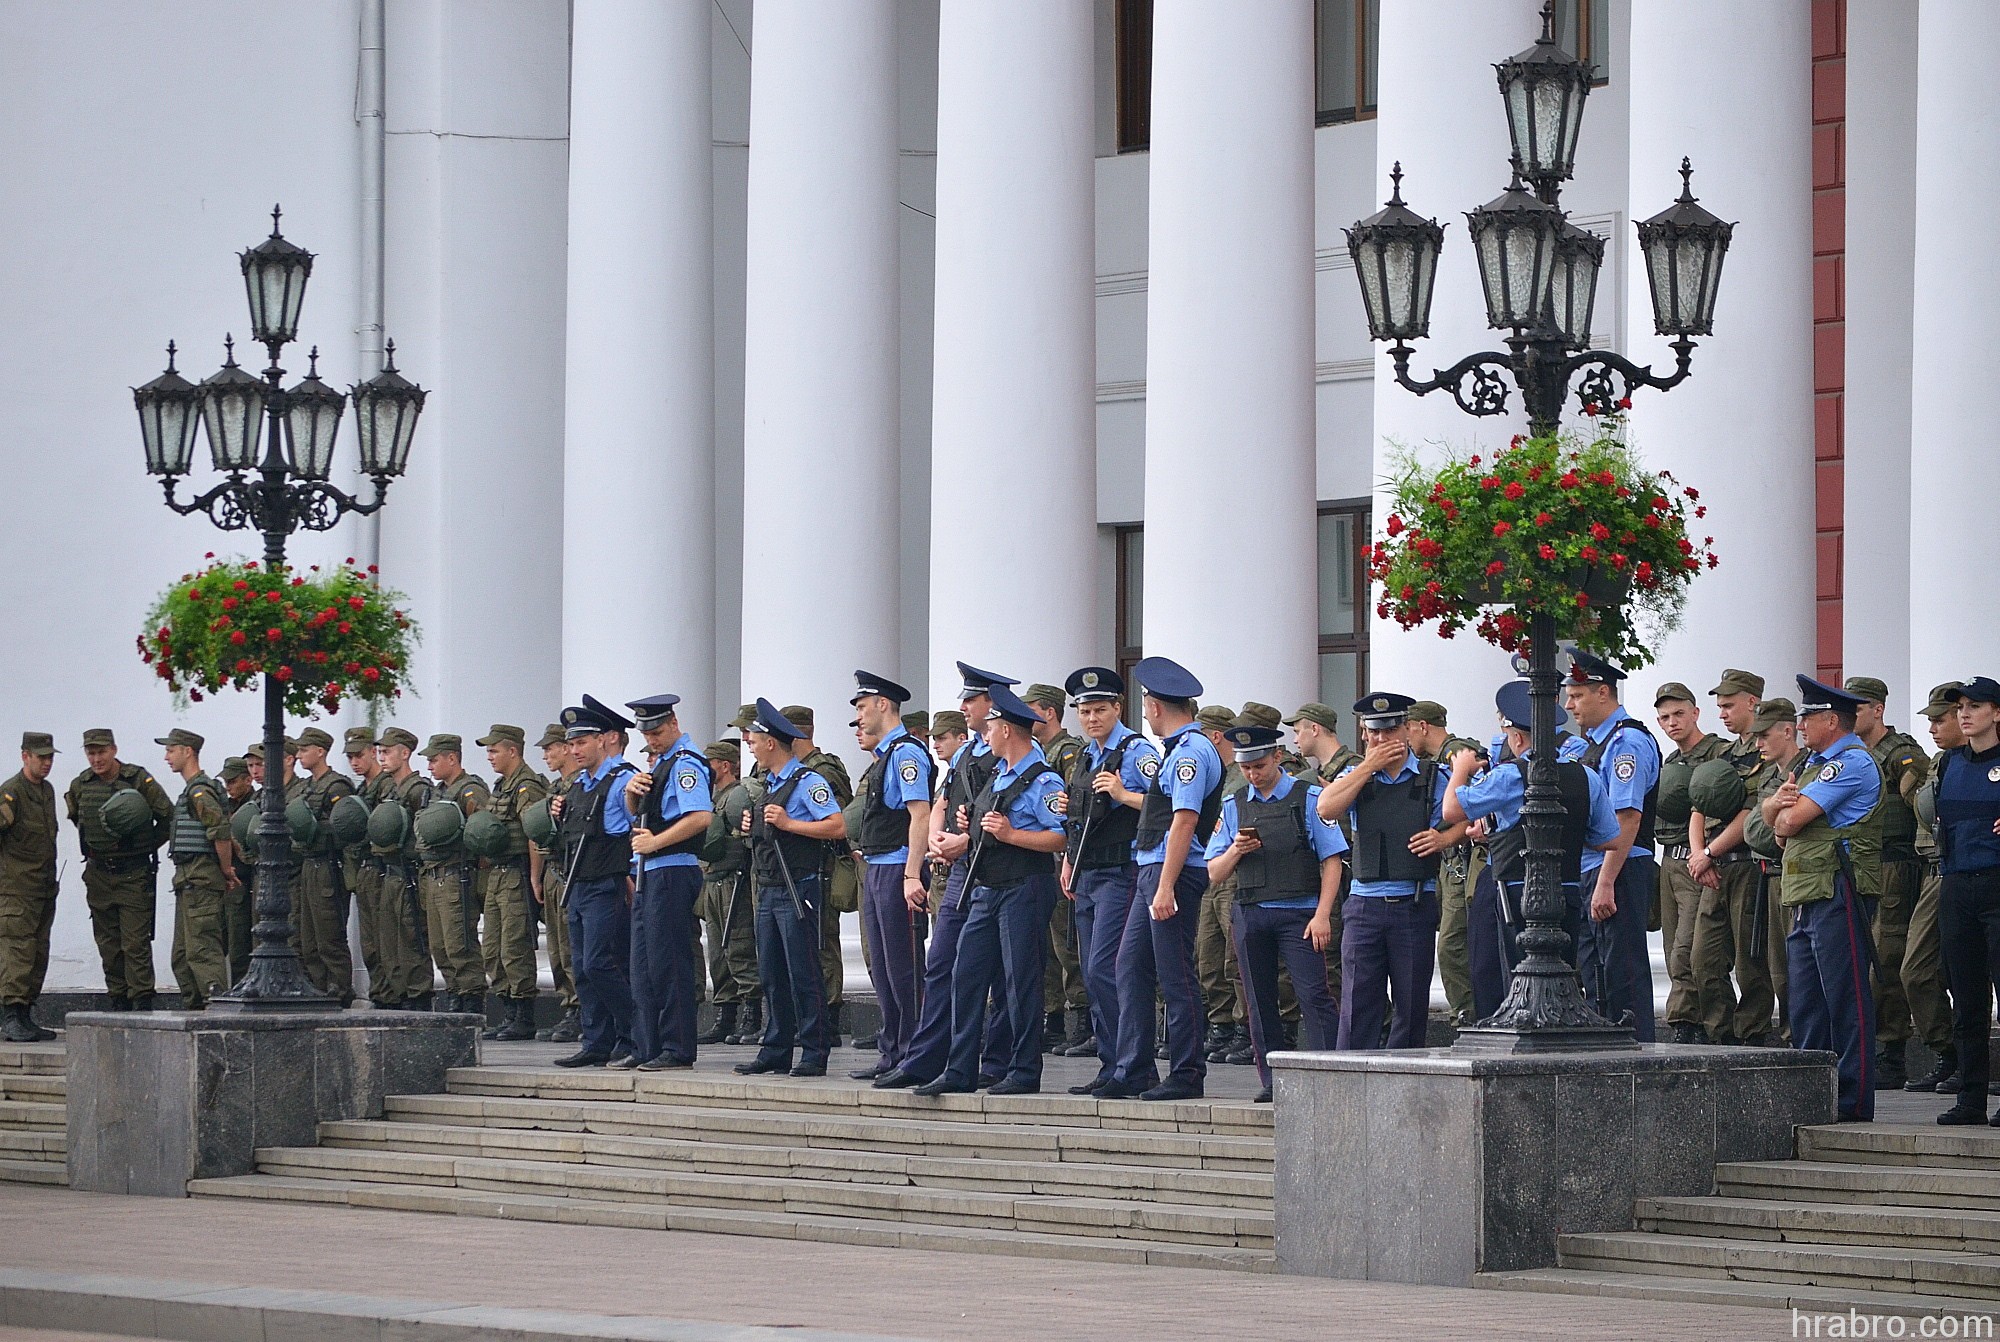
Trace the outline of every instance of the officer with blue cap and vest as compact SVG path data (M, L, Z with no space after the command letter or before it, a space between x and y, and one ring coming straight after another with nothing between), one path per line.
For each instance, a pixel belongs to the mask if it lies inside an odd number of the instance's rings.
M1936 819L1932 829L1939 850L1941 939L1954 1008L1954 1031L1962 1081L1954 1107L1938 1117L1940 1125L1969 1125L1984 1122L1990 1084L1988 1055L1992 1013L1991 984L2000 980L2000 681L1977 675L1942 692L1953 708L1966 740L1937 758Z
M866 787L858 840L864 868L861 897L861 927L869 950L868 969L882 1016L875 1066L852 1073L853 1079L875 1081L900 1066L915 1031L919 1009L917 957L919 942L916 920L927 908L927 891L922 872L929 837L935 766L929 750L903 726L900 709L912 696L901 684L875 673L856 670L857 693L852 697L858 739L873 752L872 786Z
M565 904L572 956L572 974L579 1000L581 1033L578 1052L554 1061L562 1067L636 1064L633 1004L629 985L631 818L622 777L636 767L623 757L631 721L586 694L581 705L564 708L560 719L568 746L581 768L570 791L550 804L565 869Z
M959 936L952 982L952 1031L946 1069L914 1092L920 1095L966 1093L976 1089L989 995L997 997L1008 1022L1013 1048L988 1092L995 1095L1034 1094L1041 1088L1045 932L1058 894L1056 856L1064 846L1061 779L1045 758L1032 733L1041 718L1007 686L994 684L989 691L987 744L998 765L959 821L972 838L964 881L968 910Z
M805 734L766 699L758 698L755 719L744 730L744 740L765 772L765 804L745 812L741 827L749 839L756 888L756 932L759 972L768 1003L766 1029L756 1058L733 1069L743 1075L786 1072L798 1077L824 1077L830 1050L818 942L823 892L820 881L827 844L845 840L845 820L827 780L795 759L792 745Z
M1200 904L1208 885L1205 850L1221 811L1224 769L1219 753L1195 719L1202 683L1178 663L1163 657L1145 657L1133 669L1143 693L1146 725L1161 742L1162 763L1143 799L1134 838L1136 881L1117 958L1118 1042L1111 1079L1098 1092L1099 1097L1160 1101L1199 1098L1205 1093L1206 1061L1201 1048L1205 1015L1196 974L1195 943ZM1164 1081L1158 1081L1153 1004L1156 992L1164 1000L1171 1071Z
M1324 785L1296 778L1284 770L1278 728L1242 725L1224 731L1246 783L1225 798L1205 854L1212 883L1237 877L1231 934L1235 938L1253 1050L1261 1084L1256 1103L1272 1100L1267 1052L1284 1047L1279 999L1279 966L1286 965L1300 1009L1304 1047L1325 1050L1336 1045L1340 1017L1325 953L1334 941L1333 912L1342 881L1342 856L1349 848L1341 830L1319 814L1316 803Z
M1408 712L1415 698L1379 690L1359 698L1351 708L1361 729L1364 754L1323 790L1316 804L1323 819L1336 821L1345 815L1352 836L1352 884L1343 908L1340 1049L1415 1048L1424 1046L1441 906L1436 882L1444 851L1463 840L1465 824L1446 825L1442 809L1448 777L1436 759L1420 760L1409 744Z
M1787 778L1763 804L1764 819L1783 842L1782 903L1792 914L1786 941L1790 1023L1795 1046L1838 1053L1838 1112L1843 1122L1873 1120L1875 1012L1870 976L1873 959L1870 911L1880 889L1880 830L1877 809L1883 788L1877 760L1855 732L1860 697L1798 674L1800 730L1809 753L1801 771Z
M1607 661L1580 650L1570 650L1565 705L1583 730L1585 748L1580 761L1600 774L1618 816L1621 835L1609 850L1586 848L1580 866L1590 914L1577 959L1583 988L1601 1014L1615 1022L1628 1015L1638 1041L1653 1042L1657 1028L1647 935L1658 874L1654 858L1654 825L1662 754L1650 731L1622 707L1617 687L1626 674Z
M1159 751L1121 720L1126 688L1123 678L1112 668L1085 667L1071 673L1063 685L1086 739L1066 800L1067 843L1063 857L1062 889L1075 905L1078 947L1091 1025L1090 1047L1101 1064L1093 1080L1070 1088L1073 1094L1098 1094L1111 1079L1115 1067L1119 1022L1116 968L1118 952L1137 881L1134 847L1140 808L1160 769Z
M696 1018L702 978L695 908L704 883L699 861L713 811L711 774L707 758L677 722L677 695L663 694L626 703L655 759L650 771L634 771L626 786L626 804L636 818L631 831L636 887L631 907L630 979L634 1009L634 1051L639 1069L648 1071L692 1067L696 1054Z

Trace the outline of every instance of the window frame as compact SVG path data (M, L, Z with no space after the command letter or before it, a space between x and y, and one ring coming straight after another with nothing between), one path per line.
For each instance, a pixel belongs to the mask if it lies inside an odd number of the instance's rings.
M1153 19L1153 0L1116 0L1113 37L1113 62L1116 153L1146 152L1150 146L1150 115Z
M1346 653L1356 655L1356 683L1367 688L1372 609L1368 566L1363 556L1372 545L1372 498L1363 497L1318 502L1315 527L1325 517L1345 515L1352 519L1350 533L1355 539L1355 552L1351 559L1353 582L1352 594L1356 615L1353 633L1331 635L1317 629L1317 656Z
M1315 0L1313 41L1315 125L1319 127L1347 124L1374 119L1377 114L1377 104L1366 100L1372 82L1369 67L1370 0L1353 0L1353 59L1354 81L1352 106L1328 109L1319 105L1321 83L1320 62L1327 11L1327 0ZM1379 26L1379 10L1374 19Z
M1140 696L1135 692L1134 667L1143 657L1143 604L1140 616L1139 642L1131 641L1131 613L1128 597L1134 583L1143 583L1144 523L1113 525L1115 565L1114 588L1114 668L1126 685L1124 721L1135 730L1143 730ZM1135 539L1140 552L1136 557L1130 553Z

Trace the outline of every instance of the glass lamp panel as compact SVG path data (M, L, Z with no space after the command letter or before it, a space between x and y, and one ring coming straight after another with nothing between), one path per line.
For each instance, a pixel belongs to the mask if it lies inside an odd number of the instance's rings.
M1395 320L1387 289L1390 264L1385 248L1360 251L1356 258L1356 271L1362 290L1363 299L1371 334L1378 338Z
M317 393L310 391L303 384L292 391L293 399L286 413L286 431L294 472L303 479L326 480L329 474L344 401L340 394L319 384Z
M201 417L215 468L220 471L233 472L250 469L255 464L265 401L262 385L239 383L219 386L211 385L205 387L201 408Z

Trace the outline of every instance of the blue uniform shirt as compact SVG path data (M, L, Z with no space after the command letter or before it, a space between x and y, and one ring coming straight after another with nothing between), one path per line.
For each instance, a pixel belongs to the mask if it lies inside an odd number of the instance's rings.
M682 817L714 810L710 782L704 759L693 747L691 738L683 733L669 753L655 765L655 789L664 787L668 790L659 798L663 829ZM697 853L655 853L644 858L644 871L669 867L691 867L700 865ZM622 807L625 802L624 789L619 787L616 794ZM662 772L666 775L664 782L658 777Z
M1557 756L1558 762L1573 762L1579 760L1586 751L1589 744L1581 737L1573 733L1558 737ZM1506 747L1506 738L1503 732L1491 738L1487 757L1489 761L1500 761ZM1498 766L1489 764L1482 766L1482 771Z
M1341 830L1320 817L1317 807L1318 796L1323 790L1322 784L1306 784L1305 809L1308 839L1319 861L1346 853L1349 846ZM1206 861L1212 862L1231 846L1239 831L1238 806L1234 794L1224 798L1218 823L1204 854ZM1262 802L1281 801L1303 781L1281 771L1276 785L1268 794L1251 786L1252 793ZM1319 900L1316 896L1266 901L1263 906L1277 908L1316 908Z
M1850 733L1837 740L1826 752L1810 755L1800 790L1801 795L1819 805L1831 826L1841 828L1857 823L1873 809L1880 798L1881 780L1879 769L1872 755L1854 734Z
M816 771L806 770L795 758L767 777L767 795L781 786L797 772L803 771L804 775L785 802L785 814L794 819L804 821L823 820L840 814L840 809L829 785Z
M1032 831L1062 830L1064 821L1058 802L1064 791L1063 779L1051 767L1036 778L1006 810L1006 819L1017 829ZM1036 763L1048 763L1039 745L1033 745L1017 765L1009 766L1003 761L995 773L991 786L996 797L1007 789Z
M1489 818L1491 832L1497 833L1512 828L1518 823L1525 792L1525 777L1511 762L1491 767L1481 776L1458 788L1459 803L1469 819ZM1596 771L1585 768L1589 789L1589 810L1585 838L1588 845L1607 843L1617 838L1619 828L1616 813L1602 779Z
M1224 770L1214 745L1196 723L1191 722L1165 738L1161 771L1154 784L1166 794L1174 811L1190 811L1199 814L1208 795L1219 788ZM1135 861L1142 865L1164 863L1168 839L1164 835L1156 846L1138 850L1135 840ZM1200 839L1192 838L1184 867L1191 869L1207 867Z
M1120 783L1130 791L1142 792L1150 786L1159 769L1159 753L1150 742L1136 734L1122 722L1116 722L1103 745L1086 741L1084 755L1093 775L1102 771L1103 760L1114 750L1127 743L1120 770Z
M1355 896L1368 897L1406 896L1421 893L1424 886L1434 886L1434 882L1419 882L1390 880L1368 881L1357 879L1352 883L1350 893ZM1442 802L1449 779L1449 769L1440 765L1435 772L1429 822L1433 828L1443 828ZM1381 782L1393 784L1418 773L1423 764L1413 752L1407 752L1402 766L1393 776L1378 770L1375 776ZM1338 776L1345 777L1361 766L1351 765ZM1349 813L1350 825L1358 824L1356 813L1351 807Z
M927 803L932 799L924 785L929 769L929 752L905 729L898 724L891 734L878 743L873 752L882 762L880 781L882 801L889 809L901 811L912 803ZM888 852L866 857L865 861L872 865L901 865L907 862L908 850L906 845Z
M611 788L605 799L602 818L602 829L607 834L624 834L630 832L632 820L622 784ZM621 756L607 758L597 769L585 771L579 775L579 784L585 792L594 792L618 767L630 764Z
M1657 785L1662 761L1658 746L1642 728L1638 731L1619 729L1616 739L1606 749L1600 761L1599 772L1615 810L1644 811L1646 796ZM1621 721L1638 722L1620 704L1607 719L1585 733L1590 744L1605 741ZM1582 871L1588 873L1596 870L1603 864L1605 853L1587 848L1583 856ZM1627 857L1650 856L1652 851L1635 842Z

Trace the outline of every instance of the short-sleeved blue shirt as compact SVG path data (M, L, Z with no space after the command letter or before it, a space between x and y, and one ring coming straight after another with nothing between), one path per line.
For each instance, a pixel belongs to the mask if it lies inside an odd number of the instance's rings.
M816 771L804 769L801 763L795 759L787 762L783 768L770 774L767 779L767 794L775 791L801 770L804 775L786 799L784 812L793 819L804 821L823 820L840 814L840 808L829 784Z
M1585 733L1589 743L1603 742L1617 733L1606 747L1597 768L1615 811L1644 811L1648 794L1657 786L1662 760L1657 743L1621 705L1607 719ZM1582 865L1583 872L1594 871L1603 864L1605 853L1586 848ZM1651 856L1651 850L1635 842L1628 857ZM1639 729L1619 728L1620 721L1634 723Z
M1312 783L1307 785L1305 805L1308 838L1318 859L1323 860L1346 853L1350 846L1339 827L1322 819L1317 808L1318 797L1323 790L1322 784ZM1212 862L1231 846L1239 832L1238 803L1233 793L1224 799L1217 826L1204 852L1205 860ZM1285 799L1295 786L1302 785L1303 781L1281 771L1277 785L1268 794L1252 787L1252 792L1260 802L1273 802Z
M656 763L653 773L656 789L665 789L660 796L660 811L665 826L685 816L714 810L709 776L703 756L693 747L691 738L683 733L666 756ZM672 866L690 867L699 866L699 856L692 852L677 854L657 853L644 857L644 870L653 870ZM617 792L619 803L624 804L624 789L620 787Z
M1013 828L1030 831L1056 831L1063 829L1064 817L1059 807L1064 785L1060 775L1051 767L1032 781L1007 809L1006 816ZM1003 761L994 775L991 786L996 797L1010 787L1036 763L1048 764L1039 745L1033 745L1017 764L1010 766Z
M632 819L621 782L610 789L605 799L602 817L602 829L607 834L624 834L630 832ZM621 781L623 768L631 766L622 756L612 756L603 761L597 769L584 771L578 778L579 786L586 792L593 792L617 771Z
M912 803L927 803L932 799L925 782L931 775L929 752L900 724L874 748L874 754L882 763L880 782L883 804L891 810L902 810ZM866 857L865 861L872 865L899 865L907 862L908 850L906 845L887 852Z
M1875 759L1855 734L1849 733L1838 740L1825 752L1811 755L1802 778L1801 795L1819 806L1832 826L1842 828L1856 823L1867 816L1880 799L1881 775Z
M1129 791L1144 792L1159 772L1160 756L1152 743L1134 732L1122 722L1116 722L1103 744L1087 741L1084 748L1085 758L1093 773L1100 772L1102 763L1111 752L1124 745L1125 749L1120 768L1120 781Z
M1166 737L1163 743L1162 762L1154 786L1168 797L1172 810L1200 812L1204 802L1220 785L1224 770L1214 745L1196 723L1191 722ZM1135 841L1135 861L1142 865L1164 863L1168 839L1163 835L1159 843L1150 848L1138 849ZM1185 868L1206 868L1206 858L1199 839L1190 842Z
M1509 762L1492 767L1479 777L1461 786L1457 793L1459 804L1469 819L1489 819L1494 833L1513 828L1519 821L1525 793L1525 778L1522 771ZM1619 825L1605 785L1597 772L1586 768L1589 788L1589 815L1586 827L1586 842L1591 845L1611 842L1618 835Z
M1351 886L1350 894L1362 897L1385 897L1414 895L1422 892L1422 887L1435 883L1393 880L1367 881L1356 879ZM1432 828L1441 828L1443 824L1442 804L1449 777L1449 769L1441 767L1435 769L1429 821ZM1407 752L1401 768L1392 776L1381 771L1376 771L1375 778L1384 783L1395 784L1418 773L1423 764L1413 752ZM1358 824L1358 817L1353 807L1349 809L1350 826ZM1352 773L1360 766L1356 763L1343 770L1340 778Z

